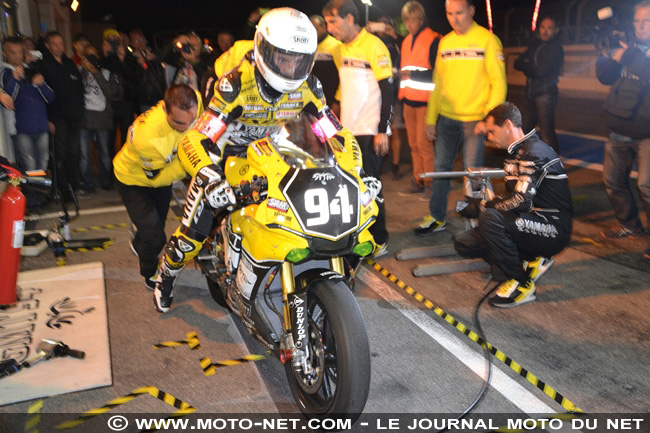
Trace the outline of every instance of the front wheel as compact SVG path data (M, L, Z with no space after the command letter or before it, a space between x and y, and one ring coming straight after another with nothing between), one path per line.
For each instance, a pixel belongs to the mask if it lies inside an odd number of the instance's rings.
M355 299L348 286L342 281L323 280L311 285L307 293L307 311L309 327L309 334L307 366L294 367L290 362L284 365L292 393L302 412L309 416L325 417L338 416L348 418L354 422L362 412L367 399L370 381L370 358L368 337L361 313Z

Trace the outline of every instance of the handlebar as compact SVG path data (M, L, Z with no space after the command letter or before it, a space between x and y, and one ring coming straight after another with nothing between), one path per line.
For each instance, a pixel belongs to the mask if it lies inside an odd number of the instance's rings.
M428 172L419 175L422 178L443 179L444 178L468 177L473 178L496 178L505 177L506 173L503 169L487 168L469 168L465 171L457 171L435 172Z

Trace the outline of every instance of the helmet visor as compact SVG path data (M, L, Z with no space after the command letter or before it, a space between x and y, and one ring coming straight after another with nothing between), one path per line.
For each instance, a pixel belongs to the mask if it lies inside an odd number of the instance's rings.
M267 67L275 74L285 79L291 80L306 79L312 68L315 56L315 52L310 54L290 52L274 46L267 41L263 37L259 37L259 50Z

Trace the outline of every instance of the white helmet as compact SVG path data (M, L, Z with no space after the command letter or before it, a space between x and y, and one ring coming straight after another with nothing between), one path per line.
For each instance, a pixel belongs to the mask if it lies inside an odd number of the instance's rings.
M282 93L289 93L295 91L307 78L313 66L317 49L317 32L310 20L305 14L292 8L285 7L271 10L262 16L257 26L254 49L257 68L271 87Z

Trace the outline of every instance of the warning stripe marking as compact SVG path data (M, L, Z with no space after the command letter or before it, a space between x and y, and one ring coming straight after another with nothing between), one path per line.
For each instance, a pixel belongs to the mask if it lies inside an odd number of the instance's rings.
M470 339L476 343L482 346L486 345L490 353L517 373L539 389L569 412L584 412L576 406L553 388L540 379L488 342L486 342L473 331L440 308L402 281L368 257L366 260L372 267L389 280L395 284L435 313L444 320L453 326Z
M25 433L38 433L41 420L41 414L44 403L44 400L40 399L31 404L28 408L28 414L27 419L25 425Z
M65 250L66 253L73 252L83 252L100 251L104 251L114 243L114 242L111 238L111 240L105 242L100 246L90 248L82 247L71 247L73 248L66 247Z
M141 395L148 394L178 409L178 410L170 415L174 417L178 417L187 415L196 411L196 408L152 386L146 386L134 390L130 394L116 398L110 401L105 406L87 411L74 420L66 421L55 426L55 429L68 429L76 427L81 424L94 417L110 411L115 408L131 401Z
M188 345L191 350L197 350L201 349L201 347L196 332L190 332L186 334L186 340L174 341L167 341L163 342L153 345L154 348L157 349L169 347L176 347L184 345Z
M201 366L206 376L210 376L216 374L216 368L226 367L231 366L238 365L250 362L260 361L266 358L266 355L254 354L250 354L242 357L238 359L228 360L223 360L214 362L208 357L202 358L200 361Z
M92 231L96 231L109 229L113 229L125 227L129 227L131 225L128 223L119 223L117 224L95 225L94 226L86 227L71 229L70 232L82 233Z

